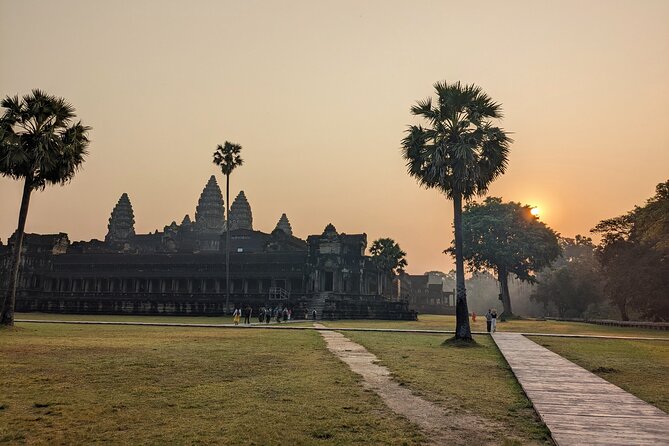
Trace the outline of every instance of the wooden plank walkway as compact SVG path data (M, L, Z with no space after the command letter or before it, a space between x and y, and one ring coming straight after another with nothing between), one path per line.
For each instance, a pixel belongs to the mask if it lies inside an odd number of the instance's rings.
M559 446L570 445L669 445L669 415L577 365L539 345L520 334L497 332L492 336L537 412L550 430L554 440Z

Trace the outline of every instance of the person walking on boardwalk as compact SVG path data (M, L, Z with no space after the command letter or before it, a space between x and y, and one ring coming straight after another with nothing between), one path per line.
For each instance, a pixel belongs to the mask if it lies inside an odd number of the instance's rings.
M265 313L265 307L261 307L258 314L258 322L261 323L264 321Z
M491 329L492 333L495 333L496 332L497 314L496 309L492 309L491 316Z
M268 307L265 311L265 320L266 324L269 324L271 319L272 313L271 307Z
M313 309L312 314L314 322L317 318L317 313L316 309Z
M488 310L485 316L486 318L486 322L487 332L489 333L491 332L492 324L492 314L491 309L488 309Z
M233 319L234 325L238 325L240 321L241 313L241 309L236 307L233 313Z

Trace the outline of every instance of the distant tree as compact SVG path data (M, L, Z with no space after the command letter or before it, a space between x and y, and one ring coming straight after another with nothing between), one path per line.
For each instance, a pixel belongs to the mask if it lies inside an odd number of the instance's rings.
M218 145L213 155L213 163L219 166L226 179L226 198L225 202L226 208L226 263L226 312L229 311L229 303L230 283L229 276L230 232L229 228L230 220L229 212L230 204L229 194L230 188L230 175L235 169L243 164L243 160L240 155L242 147L241 145L225 141L224 145Z
M456 268L456 328L455 339L472 341L465 286L462 227L462 202L486 193L491 182L504 173L508 160L510 139L505 131L494 125L493 121L502 118L501 107L476 85L463 85L459 82L452 84L438 82L434 86L437 97L436 104L431 97L418 102L411 110L412 114L422 118L428 126L414 125L410 126L402 143L403 155L407 162L408 173L415 178L421 186L437 189L453 200L454 212L454 249Z
M547 266L561 254L557 234L530 212L532 207L514 202L503 203L501 198L489 197L480 203L473 202L466 205L463 214L463 256L471 271L493 270L497 276L500 286L500 296L504 309L503 316L507 318L513 315L508 283L509 275L513 274L521 281L532 283L536 281L535 273ZM453 253L455 249L452 245L446 252Z
M597 256L602 266L606 295L618 309L623 320L629 320L631 309L643 318L658 320L669 320L669 181L657 185L655 195L642 207L638 206L627 214L602 221L590 231L603 235L597 250Z
M407 265L406 254L394 240L390 238L381 238L374 241L371 246L370 250L372 261L380 272L384 282L383 291L387 293L387 287L388 279L392 279L393 275L404 273L404 269Z
M75 109L63 99L48 94L35 88L30 94L21 97L6 97L0 104L4 109L0 122L0 175L24 181L23 192L11 263L11 268L7 293L0 296L0 325L14 325L14 310L19 273L20 260L31 193L35 190L42 190L48 185L68 183L79 169L87 153L89 127L83 125L79 122L74 123Z
M556 309L558 317L583 317L587 310L602 301L602 294L598 266L594 256L594 246L591 239L578 235L575 239L561 238L560 243L562 253L549 268L544 269L537 277L538 283L530 298L534 301L542 304L547 315L552 307Z

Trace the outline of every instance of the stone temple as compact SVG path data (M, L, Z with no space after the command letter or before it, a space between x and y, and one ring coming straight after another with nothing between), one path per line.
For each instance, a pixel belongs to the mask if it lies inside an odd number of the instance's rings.
M186 214L178 225L175 220L159 231L143 234L136 234L133 208L128 194L123 193L111 213L104 240L70 242L67 234L26 234L16 310L71 313L138 314L225 314L225 269L226 231L230 230L230 306L289 306L297 316L314 309L325 318L364 318L415 319L416 313L410 310L406 300L380 294L380 273L365 252L367 247L367 234L340 234L331 223L319 234L309 235L305 240L295 236L286 213L281 215L274 229L269 233L254 229L251 206L244 192L239 193L230 207L230 221L225 221L224 200L216 179L212 175L199 197L193 220ZM14 235L7 245L0 245L0 269L7 278Z

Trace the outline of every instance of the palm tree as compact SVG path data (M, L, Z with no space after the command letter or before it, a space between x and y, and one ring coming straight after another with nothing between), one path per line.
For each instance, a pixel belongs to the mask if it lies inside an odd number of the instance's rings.
M213 163L220 167L222 172L226 177L226 198L225 202L226 206L226 291L226 311L228 311L230 286L229 283L229 248L230 240L229 197L229 193L230 175L235 168L242 165L243 161L240 154L242 148L241 145L226 141L223 146L219 144L216 149L213 155Z
M462 202L475 196L485 194L491 182L504 172L508 161L509 146L512 141L504 130L493 125L493 121L502 117L500 104L496 103L478 86L455 83L438 82L434 86L437 97L435 105L431 97L418 102L411 109L411 113L423 119L427 126L411 125L401 144L409 175L415 177L422 187L437 189L453 200L456 272L456 330L455 339L472 341L469 323L464 274L462 221Z
M0 104L5 109L0 121L0 175L16 179L24 179L24 185L17 230L13 250L12 264L7 294L0 295L1 325L13 325L15 300L19 274L20 260L26 220L32 190L43 190L47 185L68 183L79 169L86 155L89 142L87 134L90 128L78 122L74 123L75 109L63 99L49 95L40 90L36 89L29 94L22 97L6 97Z
M387 293L387 279L392 277L396 274L404 273L404 269L407 265L406 254L394 240L390 238L381 238L374 241L370 249L372 260L379 272L383 272L383 284L382 291Z

